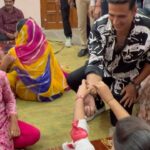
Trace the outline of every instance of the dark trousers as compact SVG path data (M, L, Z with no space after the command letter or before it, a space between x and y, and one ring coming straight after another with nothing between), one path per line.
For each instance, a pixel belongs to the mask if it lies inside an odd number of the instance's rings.
M81 85L82 79L85 79L86 78L85 71L86 65L82 67L69 74L69 76L67 78L68 85L69 85L71 89L73 89L76 93L77 91L79 86ZM113 112L110 109L110 120L112 125L115 126L115 125L117 121L117 120ZM103 80L110 88L110 86L114 80L113 78L103 78ZM114 97L117 101L120 101L121 100L123 96L121 95L117 95L113 93L112 93ZM133 105L130 107L124 107L131 115L132 111ZM101 101L100 99L99 97L99 101Z
M70 7L68 3L68 0L60 0L61 6L62 22L63 20L64 33L66 37L72 37L72 32L70 23L69 19L70 13Z
M0 34L0 41L8 41L12 39L8 38L5 34Z
M63 25L64 31L65 36L67 37L71 37L72 39L72 31L69 19L70 13L70 7L68 3L68 0L60 0L61 6L61 12ZM89 37L90 29L91 31L90 24L90 20L88 16L87 17L87 38Z
M137 4L138 8L142 8L143 6L143 0L137 0Z
M107 0L102 0L101 7L101 14L102 16L106 14L108 14L108 4Z

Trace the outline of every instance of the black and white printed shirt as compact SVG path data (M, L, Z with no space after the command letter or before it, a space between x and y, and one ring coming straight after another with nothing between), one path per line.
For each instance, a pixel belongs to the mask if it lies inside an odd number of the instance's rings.
M112 77L115 79L124 79L128 78L131 80L137 76L143 67L144 63L150 63L150 19L141 15L137 14L134 20L129 34L127 38L124 47L120 50L122 51L118 52L115 50L116 40L116 33L109 19L108 20L108 15L106 15L95 22L90 34L88 47L90 54L90 56L88 64L85 72L87 74L92 72L98 74L103 77Z

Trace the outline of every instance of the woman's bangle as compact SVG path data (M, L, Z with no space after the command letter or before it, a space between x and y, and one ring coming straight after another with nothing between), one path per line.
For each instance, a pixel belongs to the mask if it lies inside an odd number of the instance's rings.
M74 100L83 99L84 99L84 96L80 95L75 97L77 98Z

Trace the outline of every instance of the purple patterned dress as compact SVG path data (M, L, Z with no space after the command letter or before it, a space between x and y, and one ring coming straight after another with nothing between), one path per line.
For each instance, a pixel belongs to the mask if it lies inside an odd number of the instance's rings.
M13 140L11 138L10 140L9 132L9 128L10 124L9 119L10 114L16 114L16 101L14 96L11 90L7 77L5 72L1 71L0 72L0 150L14 150Z

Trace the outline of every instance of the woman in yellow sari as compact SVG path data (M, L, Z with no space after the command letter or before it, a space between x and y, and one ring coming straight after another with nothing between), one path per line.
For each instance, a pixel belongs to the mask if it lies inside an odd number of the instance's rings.
M53 50L50 44L46 39L46 38L41 29L36 23L33 19L30 18L25 20L25 19L20 21L17 26L18 33L15 43L16 41L15 47L11 48L9 51L9 55L13 56L15 59L12 66L12 71L8 73L8 78L10 82L12 88L15 94L20 98L25 100L42 101L51 101L60 96L64 91L67 87L66 79L63 72L54 55Z

